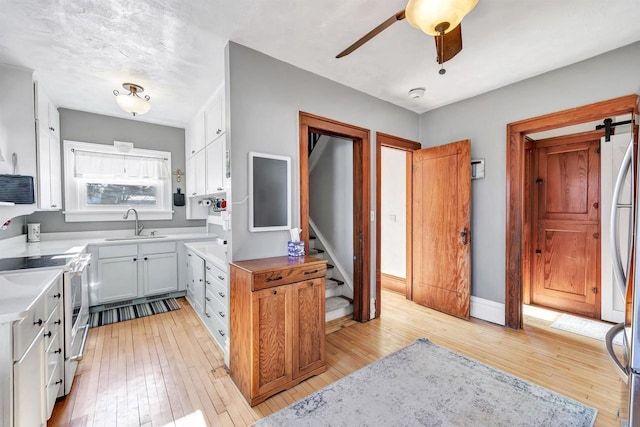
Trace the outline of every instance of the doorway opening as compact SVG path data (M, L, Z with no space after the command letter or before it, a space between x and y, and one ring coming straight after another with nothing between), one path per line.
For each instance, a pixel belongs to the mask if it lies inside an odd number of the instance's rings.
M406 299L412 300L412 201L413 197L412 180L413 151L421 149L420 143L377 132L376 137L376 282L376 318L382 313L382 289L402 294Z
M569 307L583 315L595 317L600 315L600 278L601 210L605 207L600 204L600 168L599 135L592 132L574 132L562 136L543 134L543 132L585 124L627 114L637 114L638 95L631 95L513 123L507 124L507 211L506 234L506 284L505 315L506 325L515 329L523 328L523 303L538 302L548 305L559 299L564 299L557 308L564 310ZM562 181L568 172L574 179ZM565 264L568 259L572 259L570 267Z
M351 263L343 262L343 272L348 275L352 272L353 290L344 296L352 295L353 305L353 319L362 323L370 320L371 307L370 236L369 208L370 204L370 136L369 130L306 113L299 112L300 191L300 218L301 238L305 243L305 247L310 248L310 226L313 222L316 236L323 233L320 226L310 219L310 176L309 153L320 147L316 144L326 144L319 139L323 136L329 139L334 137L332 148L338 148L342 151L350 149L352 160L351 188L345 188L339 185L333 190L343 192L341 199L351 196L352 224L352 235L342 235L340 241L341 250L336 250L330 239L326 239L322 250L329 252L329 246L335 257L344 259L346 253L352 253ZM333 206L322 206L322 201L315 200L315 209L319 212L330 212L332 219L335 212ZM321 178L313 184L316 189L323 184ZM350 221L340 221L344 226ZM342 212L337 214L346 215Z

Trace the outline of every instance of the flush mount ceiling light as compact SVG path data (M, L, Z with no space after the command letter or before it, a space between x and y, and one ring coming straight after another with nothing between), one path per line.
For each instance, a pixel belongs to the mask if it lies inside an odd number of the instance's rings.
M145 95L143 99L137 94L144 92L144 87L131 83L125 83L121 86L129 92L129 94L121 93L117 90L112 91L116 97L117 104L125 111L132 114L134 116L144 114L150 110L151 106L149 101L150 99L149 95Z
M425 88L413 88L415 89L411 89L408 93L409 97L413 99L418 99L424 96L425 90Z

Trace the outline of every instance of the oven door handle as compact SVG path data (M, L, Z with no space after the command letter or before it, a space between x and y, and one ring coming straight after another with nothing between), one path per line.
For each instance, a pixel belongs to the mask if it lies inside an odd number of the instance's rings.
M79 354L75 356L70 357L68 361L74 362L78 362L82 360L84 356L84 351L88 334L88 332L90 328L89 324L86 325L81 328L84 329L83 336L79 352Z

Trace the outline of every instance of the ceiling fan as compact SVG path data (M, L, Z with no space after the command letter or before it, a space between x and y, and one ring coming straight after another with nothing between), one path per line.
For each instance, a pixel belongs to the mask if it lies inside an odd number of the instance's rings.
M406 9L398 12L383 22L336 56L336 58L341 58L351 53L396 22L406 19L413 26L420 29L427 34L435 36L437 56L437 61L440 65L451 59L462 50L462 43L461 22L464 16L470 12L476 5L479 0L409 0ZM447 71L442 67L438 73L443 74Z

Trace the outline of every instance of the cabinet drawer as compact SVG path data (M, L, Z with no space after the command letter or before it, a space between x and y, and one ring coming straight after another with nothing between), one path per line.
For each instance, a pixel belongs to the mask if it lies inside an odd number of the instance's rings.
M206 299L207 313L212 314L216 317L226 326L228 323L228 309L226 305L222 303L219 299L214 296L210 289L207 289L206 294Z
M63 371L61 366L57 366L52 375L46 387L46 411L45 415L47 419L51 416L55 403L57 397L59 393L60 388L63 381L62 379Z
M220 282L225 283L227 282L228 275L226 271L220 269L220 268L213 264L207 261L206 266L206 271L207 275L210 275L218 279Z
M324 277L326 273L326 263L322 263L303 267L295 267L265 272L256 273L253 277L252 282L252 290L254 291L273 287L296 282L310 279Z
M61 326L62 322L62 313L59 307L56 307L52 314L47 320L45 327L44 333L45 341L45 347L49 346L55 336L62 330Z
M46 374L45 378L50 382L57 366L60 370L61 368L62 354L61 333L56 333L58 334L53 335L50 341L46 351Z
M176 242L156 242L150 243L140 244L140 254L143 255L159 253L167 253L176 252Z
M228 330L227 326L220 321L218 317L214 316L208 319L210 328L215 340L217 341L223 351L224 351L225 347L225 342L227 339L228 334Z
M46 295L46 306L45 317L48 319L56 308L61 305L62 299L62 282L61 277L56 280L55 285L52 285Z
M13 324L13 338L14 336L13 356L16 361L20 359L38 333L43 333L46 320L45 313L45 298L40 298L28 313L26 317L22 320Z
M224 284L208 276L207 289L210 290L214 297L220 301L226 306L228 306L228 287Z
M128 245L102 246L98 250L98 254L99 258L111 258L131 256L136 256L138 253L138 248L136 244L130 244Z

